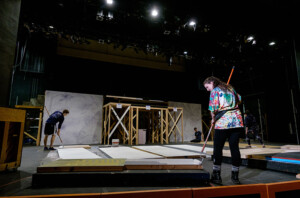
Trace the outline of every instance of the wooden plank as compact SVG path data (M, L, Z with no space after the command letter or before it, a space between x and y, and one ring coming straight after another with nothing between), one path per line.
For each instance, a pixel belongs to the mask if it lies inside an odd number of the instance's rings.
M0 121L17 122L25 122L25 118L26 112L25 110L16 109L0 107Z
M41 173L42 172L83 172L104 171L120 171L124 170L125 159L72 159L70 160L58 160L49 162L38 167L37 168L37 172Z
M39 126L38 130L37 139L36 146L40 146L41 131L42 125L42 112L40 112L39 119Z
M124 170L199 170L203 169L203 166L201 165L125 165Z
M36 138L32 136L28 133L24 131L24 134L33 139L36 141L38 140Z
M6 159L7 155L7 149L8 137L10 122L7 121L5 122L4 131L2 145L2 147L0 159L0 164L4 163Z
M15 162L4 163L0 163L0 171L4 171L10 168L15 168L19 167L20 163L19 165L17 161L13 161Z
M18 196L18 198L64 198L68 197L77 198L101 198L101 193L80 193L78 194L61 194L45 195L34 195Z
M211 187L193 188L193 197L199 197L203 198L214 197L227 197L234 196L236 197L244 195L248 195L259 194L259 198L266 198L269 196L268 195L265 184L252 184L248 185L241 185L225 186Z
M185 188L185 189L157 190L134 191L121 192L117 192L101 193L101 197L104 198L192 198L196 196L193 196L193 192L191 188Z
M88 167L82 166L70 166L68 167L37 167L37 172L40 173L45 173L62 172L95 172L112 171L123 171L125 167L121 166L86 166Z
M267 155L271 155L279 153L285 152L287 151L283 149L279 149L263 148L252 148L248 149L240 149L241 157L241 158L245 159L250 158L257 158L257 156ZM223 152L223 156L230 157L231 157L230 150L225 150L224 148ZM207 154L212 155L213 153L213 151L207 151Z
M141 159L135 160L137 159L133 160L126 160L125 165L125 169L130 170L177 170L181 169L182 170L196 170L203 169L201 162L199 160L189 159Z
M15 105L15 108L30 109L39 109L41 110L45 107L41 106L35 106L21 105Z
M299 191L300 187L300 181L298 180L294 181L280 182L274 183L270 183L266 185L269 197L270 198L276 198L276 192L282 192L295 191Z

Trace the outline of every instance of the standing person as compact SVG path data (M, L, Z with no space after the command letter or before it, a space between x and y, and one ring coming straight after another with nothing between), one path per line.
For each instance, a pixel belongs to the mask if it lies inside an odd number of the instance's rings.
M46 121L44 132L45 135L44 140L44 150L57 150L53 148L53 144L55 139L55 134L54 134L56 123L59 122L58 127L57 133L58 137L60 135L60 131L62 124L64 120L64 117L68 115L69 113L70 112L66 109L62 111L64 112L56 111L52 114L49 117ZM49 135L52 135L50 145L49 149L47 146L47 140Z
M198 131L196 127L194 128L195 134L196 139L191 140L190 142L200 142L201 140L201 131Z
M251 135L255 140L255 138L259 140L259 141L262 145L263 148L265 148L265 146L260 136L258 135L259 127L254 116L250 112L249 110L246 110L244 116L245 114L245 121L244 119L245 128L246 140L248 144L247 148L251 148L250 137Z
M231 85L228 85L217 78L212 76L207 78L203 83L203 84L207 91L210 91L209 108L212 117L211 124L214 125L215 132L214 137L214 149L213 154L214 158L213 165L213 170L211 180L213 183L222 184L221 174L222 152L226 139L228 138L232 160L232 170L231 179L234 184L240 184L238 176L241 159L239 147L239 139L242 134L244 129L242 115L238 105L241 101L241 97L234 89Z

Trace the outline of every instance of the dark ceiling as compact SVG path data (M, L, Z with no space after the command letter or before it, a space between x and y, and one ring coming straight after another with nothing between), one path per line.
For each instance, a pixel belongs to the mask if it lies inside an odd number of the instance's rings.
M88 43L87 39L93 39L115 44L122 47L133 46L146 52L162 53L176 56L183 55L184 51L188 53L186 57L191 58L200 58L209 62L218 60L225 61L231 61L235 59L246 50L249 55L255 56L266 48L271 40L277 41L277 48L286 44L293 31L293 23L295 23L296 9L296 1L269 0L265 1L218 1L214 0L208 1L197 1L187 0L182 2L169 0L161 1L115 0L113 6L107 6L105 0L22 0L21 21L33 32L42 32L49 38L61 37L71 39L78 43ZM155 6L159 9L159 15L156 19L150 18L150 9ZM256 42L255 46L245 41L249 35L254 35ZM187 25L189 19L195 19L197 23L194 28ZM113 14L113 19L107 18L108 12Z

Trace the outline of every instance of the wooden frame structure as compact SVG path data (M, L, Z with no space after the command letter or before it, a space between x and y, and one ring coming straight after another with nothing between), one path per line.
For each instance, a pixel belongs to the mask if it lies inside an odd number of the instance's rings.
M25 117L26 111L17 109L7 108L0 107L0 171L3 171L7 169L15 169L20 166L21 162L22 149L23 141L23 134L25 122Z
M27 132L25 131L24 130L24 135L28 136L29 137L36 141L36 146L40 146L41 130L42 126L42 122L43 108L42 106L33 106L19 105L15 105L15 109L16 108L22 109L28 111L26 110L31 110L33 109L41 111L39 113L39 118L38 118L39 120L37 136L35 137Z
M168 136L174 135L175 141L177 144L177 135L176 130L178 131L180 136L181 136L182 142L182 144L184 139L183 134L183 108L172 107L168 107L168 112L170 120L168 121L170 125L170 128ZM178 128L178 124L181 119L181 130Z
M119 126L121 126L120 132L122 136L123 145L131 140L130 136L130 131L131 121L130 116L131 118L131 113L130 108L131 110L131 104L127 104L121 103L123 104L115 103L109 103L103 106L103 115L104 113L103 120L103 129L102 138L103 144L109 144L109 141L111 137Z
M110 139L118 128L122 138L123 145L127 143L130 145L136 144L137 146L139 143L139 122L142 112L148 112L148 119L150 123L151 127L151 134L150 138L152 143L159 143L163 144L165 143L169 144L169 139L172 134L175 136L175 141L177 142L176 130L178 131L183 143L183 108L169 107L165 108L145 106L136 106L126 103L115 103L111 102L103 106L103 123L102 144L109 144ZM181 130L178 126L180 119L181 121ZM118 112L115 110L118 109Z

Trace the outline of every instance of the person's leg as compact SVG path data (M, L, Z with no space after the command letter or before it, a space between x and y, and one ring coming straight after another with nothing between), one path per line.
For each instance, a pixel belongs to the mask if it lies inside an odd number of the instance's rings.
M248 133L246 136L246 140L248 144L247 148L251 148L250 138L248 137Z
M53 144L56 136L54 135L56 134L52 134L50 146L50 148L53 148Z
M220 129L216 129L215 131L214 138L214 143L213 158L214 156L213 165L213 171L211 181L214 183L222 183L221 174L221 173L222 153L223 149L227 136L225 130Z
M48 136L49 135L45 134L44 141L44 147L45 151L47 147L48 149L47 145L47 142Z
M255 134L256 139L258 139L258 140L262 145L264 149L265 146L263 142L262 139L258 134L258 131L254 131L254 136Z
M230 129L228 130L229 136L229 143L232 159L232 178L231 176L232 181L236 184L240 184L240 182L238 178L239 169L241 161L241 157L239 147L239 139L243 130L242 128L233 128L235 129Z

